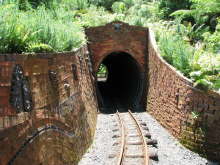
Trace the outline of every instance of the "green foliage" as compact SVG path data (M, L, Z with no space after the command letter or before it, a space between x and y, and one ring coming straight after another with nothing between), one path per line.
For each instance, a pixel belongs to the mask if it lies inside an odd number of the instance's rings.
M191 5L190 9L186 10L179 10L175 11L170 15L175 17L177 17L176 18L184 20L184 19L189 20L197 27L200 27L201 25L205 25L204 28L209 28L207 31L210 29L212 31L214 31L216 27L217 23L217 17L220 16L220 1L218 0L191 0L193 4ZM192 17L193 19L193 20L191 19Z
M203 75L202 71L198 70L200 71L194 71L190 73L191 80L192 78L195 82L195 80L199 80L202 79L203 76L202 73Z
M220 91L220 77L219 79L220 75L219 73L218 75L218 79L215 80L213 86L213 87L217 92L217 89L219 93Z
M195 82L194 86L201 89L206 90L214 89L215 90L220 91L219 85L220 79L220 62L219 58L220 48L220 26L219 21L217 18L220 14L220 1L216 0L191 0L192 4L187 10L185 9L175 11L170 15L176 17L177 30L173 37L176 38L179 34L185 42L189 42L190 44L194 44L196 49L195 50L192 57L189 62L189 77ZM164 59L168 58L168 63L172 55L169 56ZM175 67L178 68L175 64L171 64ZM180 71L184 73L181 69Z
M112 14L108 12L103 8L97 8L96 6L92 6L85 11L87 12L78 12L77 17L78 15L77 21L76 19L77 24L79 24L84 27L91 27L103 25L112 21L117 20L115 19L119 18L117 14Z
M79 25L73 23L73 19L74 15L69 13L65 12L65 9L49 10L42 6L35 10L20 11L17 5L4 5L0 7L0 17L4 19L0 19L0 35L1 33L0 52L3 53L17 53L28 52L36 50L38 51L41 50L47 51L46 50L59 52L64 51L69 51L80 46L85 41L84 37L84 33ZM39 48L37 49L37 44Z
M218 25L217 23L216 29L214 33L208 32L207 32L203 34L204 40L205 45L206 43L206 49L210 51L212 51L216 53L220 52L220 17L218 20Z
M207 91L208 90L212 88L213 84L209 81L205 79L201 79L197 80L194 84L194 88L195 87L199 89Z
M105 80L106 82L108 75L108 70L106 66L107 65L101 64L98 70L97 75L98 78L105 78L104 82Z
M156 35L162 56L168 63L172 65L180 71L186 76L194 81L194 86L200 89L204 90L208 90L213 89L217 91L219 90L220 74L220 55L204 50L204 44L197 44L196 48L193 48L190 44L189 40L185 38L184 33L187 33L187 30L185 26L181 24L177 24L169 22L162 22L153 26L156 27Z
M98 73L96 74L106 74L108 72L107 69L106 65L102 64L101 64L98 70Z
M132 25L143 26L148 26L149 21L150 22L153 22L158 21L159 10L158 7L158 2L155 1L153 2L144 1L140 0L136 0L134 4L126 11L126 15L124 21L127 22Z
M29 45L28 48L28 52L42 53L49 52L54 52L53 48L50 46L46 44L41 44L43 43L37 44L33 43Z
M89 0L61 0L63 1L62 4L67 8L77 10L82 10L88 8L90 3L89 4Z
M161 10L160 17L166 19L170 18L170 14L177 10L184 9L189 9L192 4L190 0L160 0L159 3L159 9Z
M121 2L115 2L112 6L112 11L116 13L124 13L126 11L126 7L125 3Z
M61 2L61 0L2 0L2 4L17 4L20 10L28 10L32 8L36 8L42 5L43 5L47 8L51 8L55 7L56 4ZM1 5L1 1L0 3Z
M193 111L192 110L191 115L193 119L198 119L200 115L200 113L195 111Z
M205 90L215 90L220 92L220 12L220 1L218 0L121 0L6 0L0 1L0 53L7 53L45 52L57 52L70 51L79 47L86 42L83 28L103 25L112 21L117 20L123 21L132 25L145 26L149 26L154 29L161 53L164 59L193 81L195 87ZM106 72L105 67L100 66L100 72Z
M197 54L195 52L194 56L198 56L192 60L191 63L192 72L190 74L190 78L195 82L194 86L204 90L213 89L217 90L218 92L220 85L219 87L220 77L220 58L218 55L202 51L203 52L199 51L201 52Z
M135 1L133 0L123 0L123 1L126 5L127 8L129 8L135 4Z
M116 0L89 0L89 3L94 5L97 6L101 6L107 9L107 10L111 10L112 6L115 1L118 1Z
M158 41L161 52L161 54L166 61L182 72L185 76L189 77L189 74L191 70L190 65L190 60L192 60L193 54L193 48L187 43L183 40L181 36L175 34L174 30L164 29L162 31L158 31L157 34L158 35L160 36Z
M194 3L192 7L192 13L195 17L195 18L199 20L201 18L198 18L205 15L209 15L209 14L213 16L220 13L220 1L218 0L190 0Z

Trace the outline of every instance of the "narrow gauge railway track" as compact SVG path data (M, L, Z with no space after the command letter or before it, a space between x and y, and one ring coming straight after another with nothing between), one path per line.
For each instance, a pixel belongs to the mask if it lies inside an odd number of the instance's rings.
M118 117L119 121L119 124L121 128L121 145L120 152L118 160L117 165L148 165L149 163L149 158L147 145L144 134L143 133L140 125L130 110L128 112L120 113L117 111L116 113Z

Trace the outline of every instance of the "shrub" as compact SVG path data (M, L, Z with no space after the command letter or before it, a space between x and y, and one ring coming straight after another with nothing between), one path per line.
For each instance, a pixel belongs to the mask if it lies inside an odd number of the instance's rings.
M84 27L91 27L103 25L110 22L114 21L117 17L119 15L115 14L112 14L106 11L103 7L99 8L96 7L96 6L92 6L85 11L87 12L79 13L78 14L77 23Z
M97 6L101 6L106 8L107 10L111 10L112 8L113 3L117 1L118 0L89 0L89 3L94 5Z
M159 8L161 11L160 17L164 19L166 19L170 18L170 14L177 10L184 9L190 9L190 8L192 4L191 0L160 0L159 3Z
M51 8L55 7L56 4L61 2L61 0L2 0L2 3L0 0L0 4L17 4L20 10L29 10L31 8L36 8L42 5L43 5L47 8Z
M219 53L220 51L220 17L218 20L218 25L217 23L216 29L214 33L207 32L203 34L204 40L205 43L207 48L209 51L213 51L215 53Z
M125 4L127 8L129 8L135 4L134 0L123 0L123 1Z
M65 12L65 9L53 10L48 10L42 6L35 10L20 11L16 5L4 5L0 7L0 17L4 19L0 19L0 34L1 38L0 47L0 53L19 53L28 52L32 51L37 50L37 51L45 49L46 50L59 52L66 51L70 51L75 48L80 47L85 40L83 31L81 27L73 22L73 14ZM39 48L36 47L39 46Z
M90 4L89 1L90 0L62 0L61 6L62 5L69 9L74 10L82 10L88 8ZM60 4L57 4L58 7Z
M191 61L191 65L193 69L193 70L190 74L191 79L196 82L195 83L194 85L197 87L200 87L206 89L212 89L219 90L220 88L220 83L219 85L220 79L220 58L218 55L208 52L203 51L197 58Z
M200 27L201 25L205 25L204 28L208 27L210 31L214 31L218 21L217 22L217 17L220 16L220 1L218 0L190 0L194 3L191 6L188 10L179 10L175 11L170 15L178 18L179 18L183 20L187 20L193 23L196 27Z
M194 86L200 89L204 90L208 90L212 89L220 92L220 58L219 54L212 53L205 50L203 46L204 44L197 48L193 48L187 41L182 38L183 36L179 35L178 30L178 25L168 23L170 24L163 23L163 26L157 24L157 39L161 53L163 57L168 63L172 65L180 71L186 76L194 81Z
M112 7L112 11L116 13L124 13L126 11L126 7L125 3L121 2L117 2L113 3Z
M161 52L161 54L166 61L182 72L185 76L189 77L189 74L191 70L190 61L192 59L193 55L193 49L189 44L184 41L182 37L177 34L172 30L165 30L167 31L163 31L157 32L160 37L159 38L158 42Z

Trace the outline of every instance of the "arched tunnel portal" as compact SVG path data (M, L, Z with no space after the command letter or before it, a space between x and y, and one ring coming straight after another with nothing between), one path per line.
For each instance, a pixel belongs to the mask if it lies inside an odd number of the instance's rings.
M100 109L103 112L110 112L108 113L114 112L116 108L120 110L126 110L129 108L133 108L139 102L141 98L140 95L142 92L142 84L141 73L139 65L135 59L129 54L124 52L113 52L106 56L102 62L102 65L106 66L108 74L107 75L106 79L104 81L97 78L97 90Z

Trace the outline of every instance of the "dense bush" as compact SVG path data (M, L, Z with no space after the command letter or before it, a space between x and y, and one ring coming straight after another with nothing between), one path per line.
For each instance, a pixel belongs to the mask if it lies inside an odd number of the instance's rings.
M220 17L220 1L218 0L190 0L194 3L193 4L189 10L178 10L172 13L171 16L173 16L177 18L177 19L186 20L191 20L188 18L193 18L193 21L190 22L194 25L194 29L198 29L200 31L196 30L195 37L192 39L197 40L205 39L203 37L203 33L208 31L213 32L215 31L218 20L217 18Z
M195 82L194 84L195 86L204 90L212 89L220 91L220 23L218 23L220 14L220 0L191 0L189 1L182 1L183 5L186 2L186 6L182 8L175 6L175 3L169 4L170 0L159 4L163 4L162 7L171 5L172 7L168 7L168 14L164 14L162 11L162 16L166 16L163 18L172 18L173 15L176 19L173 25L164 30L164 29L160 30L164 33L166 30L166 34L158 35L158 39L160 47L161 52L165 59L176 68ZM183 65L188 66L185 68L181 67L178 63L172 62L174 57L177 61L185 55L189 61ZM188 58L189 49L186 45L192 46L189 45L196 46L191 56ZM188 54L183 55L182 50L184 49ZM172 30L173 35L174 36L170 36L169 30ZM173 54L178 54L178 57L177 57ZM170 16L171 10L173 12ZM176 30L173 30L174 26ZM178 44L181 43L181 46ZM165 44L167 41L167 45Z
M43 5L47 8L51 8L57 5L57 3L59 3L63 0L2 0L1 2L0 0L0 5L1 3L4 4L17 4L20 10L27 10L31 8L37 8L39 6Z
M192 4L191 0L159 0L159 4L160 14L161 18L165 18L166 19L170 18L170 14L177 10L182 9L188 9L190 8Z
M186 76L189 77L189 75L192 70L190 63L193 58L194 49L193 48L190 44L183 40L182 36L176 34L177 29L178 31L178 26L166 24L161 25L158 25L156 34L158 39L159 49L160 47L161 54L166 61L170 64L172 65L180 71Z
M156 36L162 56L168 63L172 65L180 71L187 77L191 79L195 82L194 86L204 90L213 89L218 91L220 88L220 58L219 54L216 54L210 51L206 50L204 42L202 43L195 48L191 46L187 39L184 39L185 35L180 35L180 25L170 22L163 22L156 25Z
M12 53L35 52L43 52L54 51L58 52L63 51L69 51L80 46L85 40L83 31L81 27L73 22L74 17L73 13L66 12L65 9L60 8L56 10L48 10L43 6L35 10L20 11L16 5L12 4L0 6L0 17L3 19L0 19L0 35L1 33L0 52L3 53Z
M205 52L197 51L193 60L191 62L191 66L193 71L190 74L190 78L195 82L194 86L199 87L206 90L208 89L212 89L219 90L220 88L220 56L213 54L209 52Z
M89 3L94 5L97 6L101 6L106 8L107 10L111 10L113 3L117 1L118 0L89 0Z
M219 53L220 51L220 17L218 20L219 22L216 27L216 29L214 33L208 32L207 32L203 34L204 40L205 46L206 44L206 49L215 53Z
M124 13L126 10L126 4L122 2L116 2L114 3L113 3L112 7L112 11L116 13Z
M92 6L86 10L81 11L77 11L77 20L76 18L75 22L83 27L92 27L96 26L105 25L105 24L113 21L119 19L118 15L116 14L112 14L106 11L103 7L99 8L96 7L96 6Z
M57 4L57 6L61 5L66 7L65 8L72 10L83 10L89 7L89 0L62 0L62 3Z

